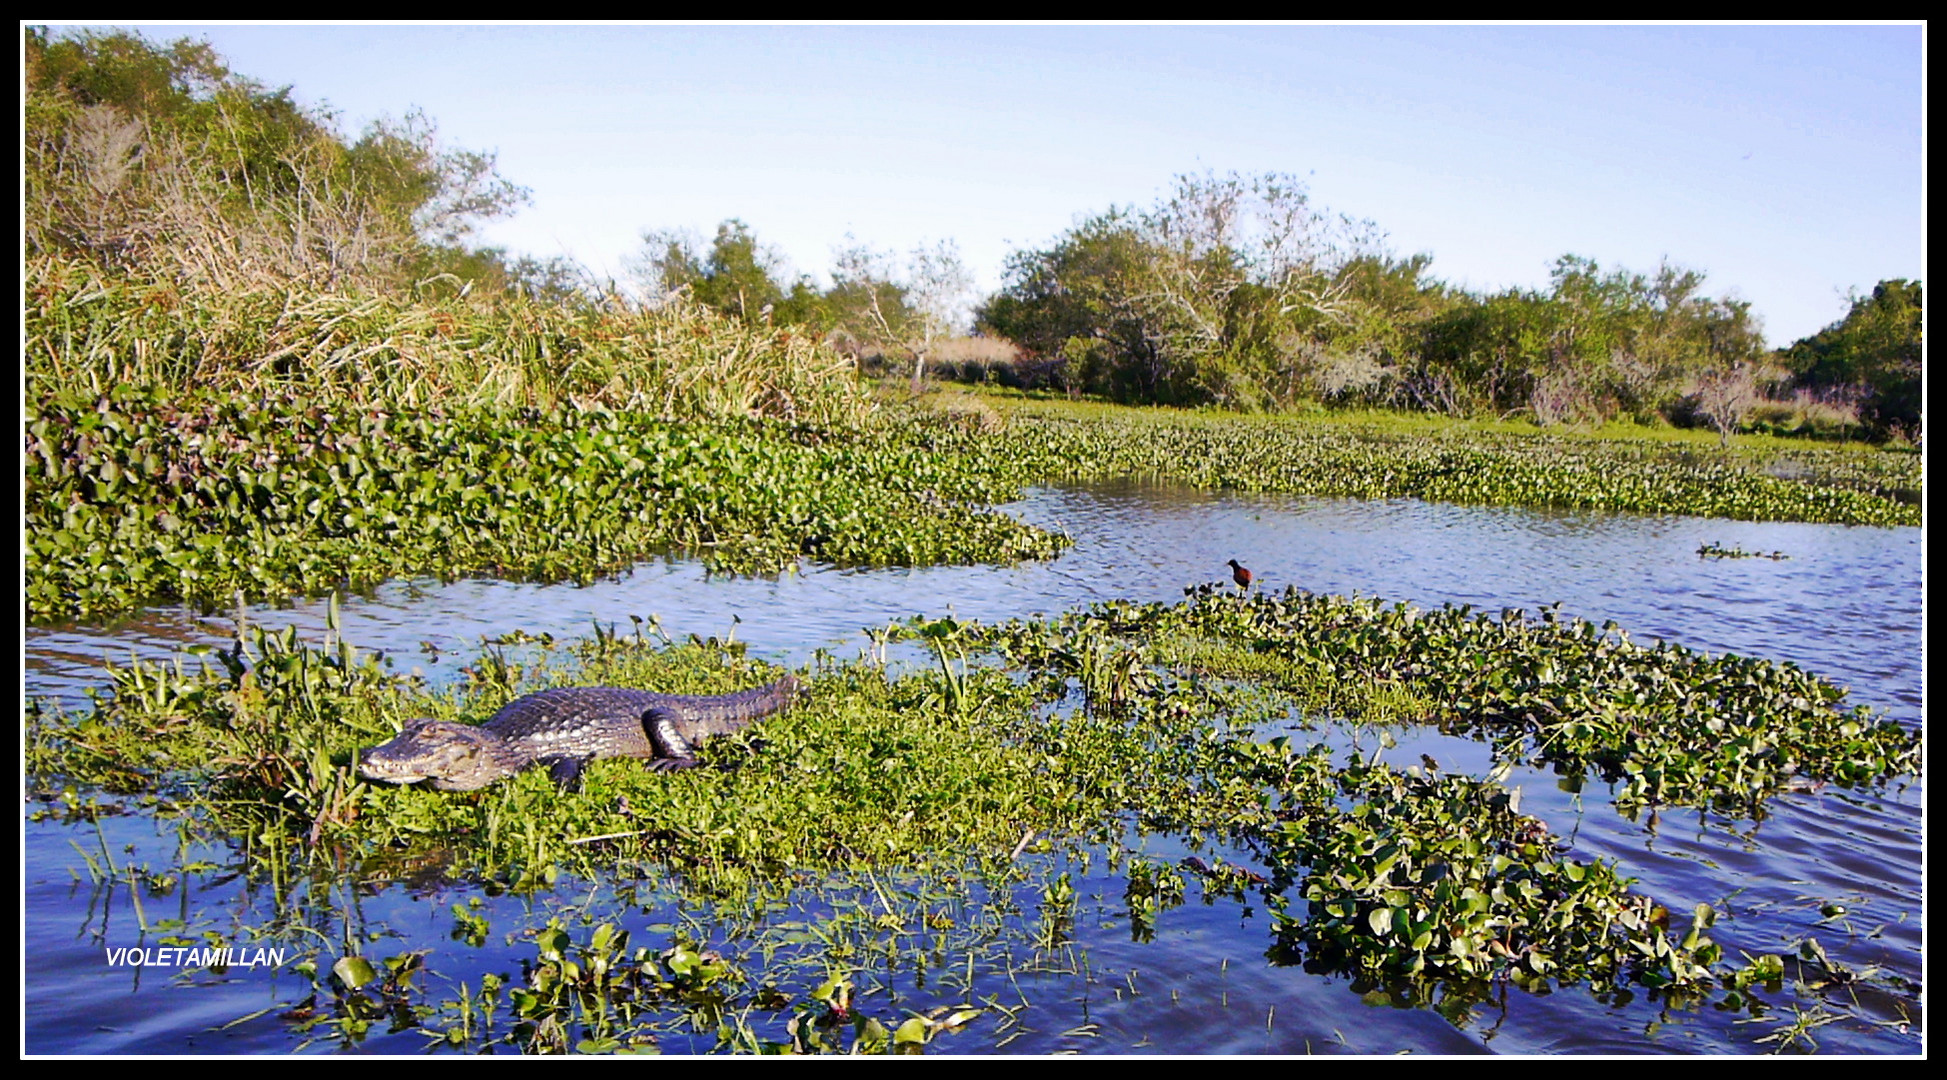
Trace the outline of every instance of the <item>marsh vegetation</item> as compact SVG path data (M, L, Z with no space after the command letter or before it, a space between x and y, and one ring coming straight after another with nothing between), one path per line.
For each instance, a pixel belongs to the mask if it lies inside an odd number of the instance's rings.
M1572 788L1605 783L1620 813L1698 805L1757 819L1767 799L1796 779L1871 787L1915 768L1917 736L1844 703L1844 692L1790 666L1635 645L1620 633L1548 614L1435 612L1299 594L1232 596L1213 589L1174 605L1113 603L1058 618L986 626L938 618L889 627L880 645L914 641L932 660L893 671L869 656L807 670L808 704L709 748L711 768L668 778L617 760L596 764L578 790L561 792L538 770L470 796L359 783L354 756L412 715L482 717L511 697L545 685L632 685L713 693L770 676L732 645L600 632L576 642L509 640L475 660L466 683L443 694L393 676L345 643L309 649L291 633L250 632L198 673L139 662L115 672L114 692L82 716L32 715L28 763L58 816L100 812L84 788L141 796L193 837L235 846L259 875L285 879L418 865L514 894L546 894L556 881L631 878L694 911L821 907L869 882L879 905L866 921L810 924L781 961L762 922L743 925L738 964L682 932L665 951L627 951L627 934L599 921L579 946L554 922L537 927L525 986L462 984L462 1003L440 1005L346 963L363 949L313 962L315 1021L353 1039L375 1015L400 1011L432 1041L470 1047L505 1040L528 1049L617 1048L688 1030L740 1049L911 1048L986 1011L974 991L1013 966L1047 961L1061 942L1061 876L1041 880L1041 923L1006 931L1007 898L1032 882L1015 864L1029 844L1084 862L1101 851L1128 879L1129 923L1138 936L1183 895L1184 869L1122 852L1125 830L1201 837L1263 869L1189 859L1209 892L1253 898L1272 913L1273 954L1451 1008L1489 999L1496 984L1660 993L1670 1001L1762 1010L1746 989L1782 979L1782 958L1729 963L1707 933L1716 915L1706 903L1677 923L1609 864L1579 859L1497 781L1517 764L1545 764ZM1497 768L1484 779L1444 773L1435 761L1403 769L1317 739L1321 725L1424 723L1490 743ZM857 1013L832 997L850 985L857 951L958 973L910 1020Z
M1917 775L1921 735L1795 663L1632 640L1628 628L1563 614L1396 603L1285 586L1140 600L1103 582L1102 603L984 622L950 615L923 594L851 659L821 652L796 665L807 704L707 748L708 767L668 777L605 761L569 792L535 771L469 795L362 783L354 757L416 715L478 721L515 695L550 685L603 684L711 694L769 679L777 665L731 638L670 637L653 618L568 639L502 626L453 680L406 674L332 630L322 644L238 620L226 647L110 665L87 704L23 700L30 821L67 830L93 905L125 897L143 940L186 945L248 938L294 947L297 989L261 1012L295 1043L348 1046L404 1035L450 1049L813 1051L1047 1048L1036 979L1096 986L1087 932L1107 925L1143 945L1199 898L1236 916L1270 968L1291 967L1465 1031L1516 994L1564 993L1752 1024L1754 1041L1804 1049L1826 1022L1890 1029L1917 1015L1917 983L1827 954L1816 937L1719 944L1729 897L1660 897L1523 806L1514 771L1651 830L1661 813L1754 833L1780 796L1824 788L1867 803ZM666 230L648 236L637 294L469 244L472 225L521 201L489 156L443 149L422 117L347 136L189 42L29 33L24 461L26 616L35 623L97 622L164 602L206 611L370 589L404 578L608 582L655 556L699 559L710 578L1057 559L1074 536L996 510L1036 486L1134 478L1192 491L1885 527L1921 524L1916 385L1919 286L1886 282L1843 323L1786 353L1779 387L1833 410L1829 441L1740 434L1763 357L1749 311L1674 266L1639 276L1564 258L1547 294L1465 295L1375 247L1370 228L1318 211L1288 179L1189 178L1151 211L1112 211L1015 260L1009 287L979 308L1007 345L945 344L963 279L949 244L901 258L854 246L828 288L784 279L747 225L726 222L712 244ZM434 896L458 954L365 908L402 895L420 919ZM1400 744L1470 748L1476 768L1387 758ZM176 858L134 858L119 826L149 822ZM190 882L245 890L235 913L190 906ZM939 388L940 373L1015 387Z

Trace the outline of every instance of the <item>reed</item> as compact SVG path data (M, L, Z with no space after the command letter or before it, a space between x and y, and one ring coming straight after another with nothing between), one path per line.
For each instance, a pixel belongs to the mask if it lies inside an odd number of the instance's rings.
M858 387L853 362L798 329L750 326L701 305L674 303L646 312L613 297L583 305L551 303L508 294L483 299L429 288L417 298L323 289L267 272L213 289L167 276L114 273L84 259L44 254L26 263L24 357L30 397L69 391L97 395L126 384L277 398L328 396L348 403L428 407L548 408L572 403L684 419L767 417L814 423L859 422L872 412L871 399Z

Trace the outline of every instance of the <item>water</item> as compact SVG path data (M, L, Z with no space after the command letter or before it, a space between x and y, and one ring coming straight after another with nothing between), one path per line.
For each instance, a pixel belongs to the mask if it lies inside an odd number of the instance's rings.
M436 681L452 677L485 637L517 629L568 637L654 613L671 634L734 635L759 656L801 665L819 648L850 656L868 628L919 613L993 620L1062 610L1109 598L1176 601L1186 585L1227 578L1230 557L1252 568L1263 585L1497 610L1560 603L1565 614L1618 622L1635 639L1793 661L1851 688L1853 697L1916 727L1923 718L1922 531L1631 516L1276 496L1250 497L1127 484L1037 492L1009 510L1028 521L1070 532L1077 545L1052 564L881 571L812 570L774 581L710 578L692 561L655 562L593 587L520 585L489 580L397 582L341 605L346 637ZM1740 1025L1736 1014L1666 1010L1646 998L1604 1003L1581 989L1536 996L1517 990L1464 1018L1362 998L1344 980L1266 962L1270 920L1249 901L1191 899L1161 916L1153 942L1134 943L1121 913L1121 881L1096 863L1076 876L1075 971L1027 976L1017 991L1035 1005L1005 1036L989 1017L937 1043L938 1050L979 1054L1010 1035L1005 1052L1187 1053L1511 1053L1762 1052L1778 1021ZM1596 788L1577 800L1544 775L1517 771L1508 781L1580 858L1617 859L1642 890L1679 914L1704 901L1728 913L1711 933L1728 953L1789 952L1800 937L1814 934L1836 962L1884 972L1874 986L1844 996L1774 995L1776 1002L1846 1014L1812 1033L1822 1052L1915 1053L1922 1041L1918 986L1922 978L1924 785L1780 796L1759 825L1690 812L1626 821ZM222 1028L255 1011L286 1009L308 989L291 977L235 968L223 976L106 967L101 947L138 943L130 899L89 885L83 855L102 846L92 828L30 823L25 828L27 1047L32 1052L280 1052L301 1041L275 1012ZM187 644L227 642L230 621L159 608L115 626L29 630L24 692L75 704L100 678L102 657L165 656ZM428 954L433 971L511 970L530 945L499 955L449 941L450 907L467 889L388 886L356 902L363 924ZM216 873L190 877L170 895L143 901L219 929L265 917L263 888ZM109 850L162 868L178 857L173 827L137 816L103 823ZM1451 771L1486 771L1484 747L1420 734L1388 754L1400 766L1430 751ZM323 603L250 612L252 621L323 637ZM376 1025L357 1049L417 1053L425 1038ZM1694 553L1706 541L1790 558L1703 560ZM489 900L496 930L532 917L517 900ZM1131 838L1165 859L1188 853L1169 837ZM652 908L615 903L631 928L661 921ZM1821 922L1833 902L1847 914Z

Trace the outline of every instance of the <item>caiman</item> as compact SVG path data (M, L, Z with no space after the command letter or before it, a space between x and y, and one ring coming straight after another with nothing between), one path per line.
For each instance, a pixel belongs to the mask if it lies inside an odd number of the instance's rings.
M611 687L570 687L545 690L516 699L479 726L422 718L408 723L397 738L361 753L358 770L366 779L406 785L428 779L441 791L477 790L535 765L547 765L557 782L574 784L588 761L609 757L649 758L652 770L667 771L696 766L696 747L710 736L732 732L791 705L801 685L795 677L788 676L767 686L716 696L675 695Z

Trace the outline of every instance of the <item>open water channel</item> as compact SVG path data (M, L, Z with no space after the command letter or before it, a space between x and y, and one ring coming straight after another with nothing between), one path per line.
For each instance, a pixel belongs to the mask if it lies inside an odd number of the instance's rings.
M864 645L862 629L919 614L995 620L1115 599L1178 601L1186 585L1225 580L1230 557L1252 567L1265 587L1364 595L1434 607L1451 602L1487 610L1561 603L1564 614L1618 622L1635 639L1798 662L1910 727L1923 724L1923 530L1783 524L1200 492L1129 484L1036 491L1008 511L1077 541L1058 561L1015 566L846 571L815 568L779 580L711 579L691 560L644 563L622 578L582 588L481 580L397 582L342 604L342 635L439 681L476 655L481 639L517 630L566 637L653 612L673 636L735 634L756 656L801 666L821 647L846 656ZM1808 1029L1820 1052L1906 1054L1923 1052L1924 781L1779 795L1761 823L1684 810L1630 820L1615 812L1599 782L1572 796L1546 773L1517 769L1506 781L1578 858L1616 860L1638 889L1678 913L1708 901L1721 911L1712 935L1727 954L1792 953L1807 936L1863 978L1845 987L1785 983L1763 1021L1739 1012L1673 1008L1642 993L1599 998L1581 987L1534 994L1516 988L1463 1012L1404 1005L1335 976L1270 962L1271 922L1255 898L1199 897L1160 914L1151 940L1134 941L1122 905L1124 880L1097 859L1069 866L1078 899L1067 963L974 989L1007 1004L934 1041L932 1053L1763 1053L1779 1043L1762 1041L1796 1017L1834 1017ZM263 916L264 885L230 869L187 875L173 896L142 898L90 878L87 853L106 847L132 862L242 864L227 851L181 852L173 825L134 815L84 824L24 823L24 1048L31 1053L422 1052L425 1034L376 1025L355 1045L308 1039L278 1015L310 992L305 979L267 968L191 969L110 966L105 949L145 945L137 905L200 925L247 924ZM550 897L489 897L464 885L361 887L355 904L367 930L390 938L383 953L425 948L432 975L477 982L481 973L515 971L534 946L503 944L502 928L541 924L550 910L597 903L640 944L662 945L673 913L606 891L609 883L561 881ZM110 626L29 629L23 693L77 706L107 657L166 656L188 644L227 642L231 623L169 607ZM1386 756L1402 767L1431 750L1449 771L1486 772L1486 747L1436 735L1407 735ZM324 603L250 611L250 620L324 638ZM454 938L451 906L477 898L497 935L479 947ZM1787 559L1700 559L1704 542L1788 555ZM899 1001L912 1009L966 998L943 989L929 1000L923 973ZM1129 843L1169 860L1190 852L1175 837L1131 837Z

